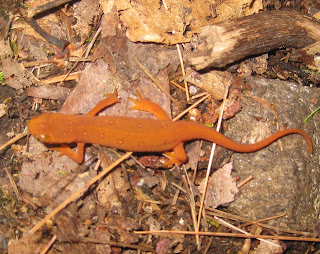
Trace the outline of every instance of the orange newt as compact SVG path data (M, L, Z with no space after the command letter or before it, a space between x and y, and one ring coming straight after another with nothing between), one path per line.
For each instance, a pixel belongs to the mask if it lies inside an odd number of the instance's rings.
M61 155L66 155L78 163L82 163L84 158L84 147L85 143L92 143L133 152L164 152L170 160L163 166L179 165L187 161L187 155L182 144L186 141L198 139L206 140L217 144L228 149L238 152L252 152L257 151L267 146L283 136L294 133L302 135L305 139L309 148L310 153L314 152L311 139L304 131L297 129L287 129L276 133L254 144L243 144L237 143L226 137L222 134L210 128L195 122L185 121L172 121L163 109L158 105L144 98L137 92L138 100L130 98L136 105L130 109L145 111L149 112L156 116L158 120L153 119L107 116L96 116L100 111L106 107L119 102L116 92L100 102L91 110L85 115L71 115L56 113L44 113L31 119L28 124L28 128L30 133L42 142L50 144L64 144L77 143L77 152L74 152L69 146L63 145L52 149L60 151Z

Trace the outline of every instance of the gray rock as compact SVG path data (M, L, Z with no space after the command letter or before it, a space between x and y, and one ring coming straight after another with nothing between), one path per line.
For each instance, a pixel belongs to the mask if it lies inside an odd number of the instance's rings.
M242 100L243 109L229 124L229 131L225 134L240 143L252 143L258 141L276 131L276 125L302 129L308 133L313 141L314 153L310 155L304 139L299 135L290 135L281 139L283 150L281 152L278 141L258 152L247 154L234 153L232 157L234 163L233 176L240 176L242 180L251 175L255 178L241 188L239 193L234 202L229 205L228 209L232 212L250 219L255 220L286 213L284 217L268 222L273 226L296 230L312 231L318 217L320 202L319 187L320 177L318 139L319 121L320 114L316 114L304 124L303 120L314 110L319 106L320 91L316 88L304 87L294 83L260 78L251 78L248 83L253 87L251 94L275 104L277 111L277 117L273 108L266 108L252 98L246 97L246 100ZM316 99L316 103L312 104L312 99Z

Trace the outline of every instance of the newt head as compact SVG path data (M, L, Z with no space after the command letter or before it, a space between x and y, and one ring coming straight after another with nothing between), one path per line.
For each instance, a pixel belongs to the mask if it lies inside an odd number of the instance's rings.
M62 116L63 118L63 114L51 113L44 113L37 116L35 117L30 120L27 126L28 126L29 133L35 137L42 142L50 144L53 144L69 142L70 143L69 139L73 139L70 135L66 135L65 131L63 127L63 122L65 121L59 121Z
M50 143L50 136L49 131L50 133L48 121L49 113L45 113L31 119L28 124L27 126L28 126L29 133L41 141L46 143Z

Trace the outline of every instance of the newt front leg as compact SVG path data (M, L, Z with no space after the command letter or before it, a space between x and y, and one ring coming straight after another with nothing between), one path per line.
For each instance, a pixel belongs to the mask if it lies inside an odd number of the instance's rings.
M80 164L83 162L84 158L84 151L85 143L77 143L77 151L75 152L68 146L67 145L63 145L59 147L50 148L50 150L59 151L61 156L65 155L69 157L73 160ZM115 92L100 102L85 115L89 116L93 116L97 115L100 111L107 107L119 102L117 91L116 89Z

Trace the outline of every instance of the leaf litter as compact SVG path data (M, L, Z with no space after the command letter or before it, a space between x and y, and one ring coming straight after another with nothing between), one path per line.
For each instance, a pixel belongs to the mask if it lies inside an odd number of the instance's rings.
M7 85L19 91L41 83L44 72L53 77L59 74L65 74L73 66L82 72L79 78L50 87L58 92L43 89L41 93L31 91L30 97L59 100L63 104L61 112L73 114L86 113L107 94L117 88L122 102L106 110L104 114L151 117L149 114L129 111L132 105L127 99L136 95L136 89L171 113L170 101L150 80L136 62L136 58L164 87L168 91L172 90L181 101L185 99L180 91L170 88L169 82L178 73L181 78L178 55L175 46L165 46L192 41L195 33L202 27L213 23L259 12L262 8L261 1L188 1L99 1L83 0L74 4L63 6L57 11L38 19L39 24L54 36L71 40L76 49L70 51L70 56L80 59L75 66L66 56L63 66L59 69L53 64L41 67L40 61L49 61L53 55L58 55L57 51L31 28L18 20L12 25L13 32L19 34L17 42L21 41L17 57L23 62L38 61L40 65L38 72L32 72L30 67L25 68L11 57L9 48L3 38L0 43L2 66ZM65 253L77 252L86 253L111 253L128 248L137 250L141 244L141 250L152 250L158 253L166 253L170 250L177 253L185 249L192 251L196 250L193 236L170 235L163 237L137 236L133 230L157 230L164 229L181 230L194 229L186 196L178 187L181 180L181 171L175 168L165 173L138 167L135 160L130 159L93 187L75 202L57 215L54 220L46 225L46 231L57 236L56 248ZM25 155L30 159L22 164L19 182L19 187L40 200L40 206L46 214L94 177L97 173L90 161L96 158L113 160L116 156L115 151L105 148L90 147L86 149L87 163L80 168L66 156L60 157L32 138L29 144L30 148ZM232 202L238 192L236 184L231 175L232 166L230 162L212 174L207 192L206 205L214 208ZM212 94L218 100L222 99L226 83L238 83L231 71L211 71L203 74L189 74L185 80ZM19 240L10 240L9 253L16 249L24 248L25 253L46 247L47 240L44 236L33 235L28 241L25 236ZM88 42L100 23L102 29L101 36L90 51L91 62L87 63L80 60L84 53ZM236 89L230 92L234 94L227 108L231 112L229 118L233 117L241 107L238 103L238 94ZM245 76L259 71L253 63L241 67ZM220 109L208 107L208 111L215 116ZM43 216L30 218L29 227ZM41 1L29 2L30 8L40 5ZM189 161L195 161L199 154L193 152ZM158 160L149 159L150 167L157 164ZM49 107L58 108L60 105L48 102ZM212 117L211 124L217 122L217 117ZM173 107L172 115L177 115L177 109ZM190 46L186 43L184 50L188 52ZM105 244L93 243L92 238ZM204 189L201 183L198 189ZM111 238L120 244L111 242ZM69 96L70 88L74 89ZM59 93L59 97L51 96Z

